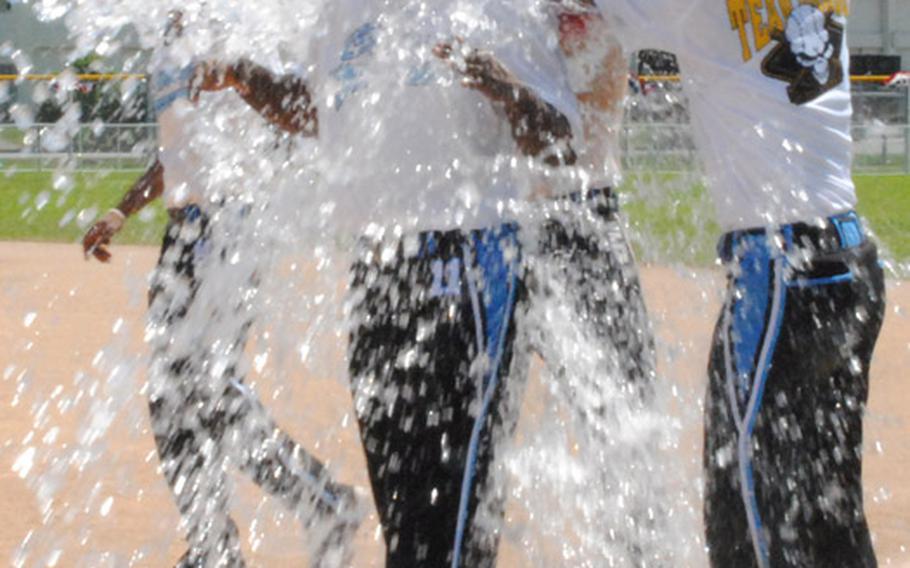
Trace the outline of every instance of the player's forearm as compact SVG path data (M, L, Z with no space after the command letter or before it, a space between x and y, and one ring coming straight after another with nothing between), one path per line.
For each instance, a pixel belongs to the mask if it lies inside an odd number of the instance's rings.
M521 151L526 155L544 158L545 162L551 165L570 165L575 163L576 155L571 145L572 129L568 118L552 105L544 101L529 88L514 81L509 73L493 58L485 54L475 53L466 58L468 76L472 78L472 87L486 94L493 101L503 106L511 127L512 135Z
M290 75L276 76L266 69L248 61L243 61L231 67L232 81L238 94L255 110L271 123L286 131L307 136L316 136L318 132L317 112L306 81L302 78Z
M515 86L511 97L506 98L503 102L511 127L512 135L522 152L530 156L542 156L545 162L553 166L574 164L577 158L571 144L572 130L568 119L552 105L540 99L529 88Z
M149 203L162 195L164 188L163 167L157 159L154 164L133 184L120 201L116 208L126 217L128 217L144 208Z

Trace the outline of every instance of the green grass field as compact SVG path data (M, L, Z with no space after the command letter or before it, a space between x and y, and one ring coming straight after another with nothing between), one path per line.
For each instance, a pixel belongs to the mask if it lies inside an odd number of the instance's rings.
M116 205L120 197L139 174L135 172L81 173L73 174L69 179L57 180L58 189L54 188L55 176L49 172L21 172L8 175L0 173L0 240L19 240L73 242L80 240L91 219L93 209L99 215ZM129 222L117 242L128 244L150 244L160 241L161 233L166 216L159 203L154 203L147 211Z
M712 262L715 256L715 244L720 231L713 217L713 210L703 185L698 181L677 175L662 174L658 175L640 175L630 179L622 190L629 200L624 207L635 233L634 237L640 257L645 260L662 262L680 260L688 264L704 265ZM910 262L910 176L898 175L863 175L854 176L860 203L858 209L877 236L884 250L884 256L902 262Z
M78 173L56 183L60 189L54 189L54 175L49 172L21 172L8 175L0 172L0 240L20 240L78 242L94 212L100 214L115 205L121 195L137 176L136 172ZM704 189L697 181L684 175L635 175L623 189L625 210L632 225L634 241L641 257L644 261L665 262L681 261L688 264L705 265L713 261L715 243L719 230L713 220L712 210ZM882 243L887 255L901 262L910 261L910 176L858 175L856 179L860 200L859 210L867 219ZM131 220L116 242L134 244L156 244L160 239L166 216L160 204L156 204L138 218Z

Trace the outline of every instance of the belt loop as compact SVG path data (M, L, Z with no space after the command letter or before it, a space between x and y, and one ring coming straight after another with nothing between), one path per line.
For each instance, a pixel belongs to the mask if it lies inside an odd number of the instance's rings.
M738 232L736 231L731 231L722 236L717 245L717 254L722 263L727 264L733 260L733 251Z
M837 232L841 246L843 249L853 248L861 245L864 241L864 232L858 216L853 210L843 214L831 217L830 221Z
M782 249L784 254L791 253L795 247L795 234L796 230L795 225L791 224L781 226L781 233L780 233L784 240Z
M419 258L428 258L432 257L436 254L438 246L436 236L434 232L428 231L422 235L422 241L419 254Z

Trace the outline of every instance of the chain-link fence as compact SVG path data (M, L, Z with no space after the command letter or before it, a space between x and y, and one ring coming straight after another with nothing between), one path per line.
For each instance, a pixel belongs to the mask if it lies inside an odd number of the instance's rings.
M74 135L60 132L54 124L38 124L22 129L10 124L0 124L0 170L33 171L51 170L65 164L78 170L117 170L144 169L156 150L157 128L155 124L82 124Z
M885 88L875 85L856 85L854 89L853 103L854 111L854 123L853 132L855 159L855 170L860 171L878 171L910 173L910 88Z
M64 135L53 124L36 124L22 130L11 124L0 124L0 170L31 171L53 169L63 164L82 170L143 169L156 150L156 126L152 124L84 124L74 136ZM622 137L624 166L630 171L687 171L697 169L699 161L692 135L685 100L674 85L664 85L631 96ZM886 90L878 89L858 89L853 96L855 113L853 131L856 171L880 173L910 173L910 92L907 88Z

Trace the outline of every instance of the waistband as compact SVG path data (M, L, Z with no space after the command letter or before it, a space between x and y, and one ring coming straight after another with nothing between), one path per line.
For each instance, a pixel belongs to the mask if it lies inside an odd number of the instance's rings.
M195 204L192 204L181 207L169 208L167 212L171 220L175 222L192 221L205 217L205 214L199 206Z
M450 258L463 256L466 246L472 250L491 247L502 248L509 246L518 247L520 226L512 221L487 228L468 230L423 231L418 233L392 236L362 236L358 241L361 259L369 262L387 260L386 256L392 251L395 258Z
M599 202L618 203L618 197L612 188L607 187L597 188L584 191L577 191L552 197L551 201L558 202L570 201L576 203Z
M230 203L223 201L221 202L208 204L206 209L197 204L190 204L180 207L168 208L167 211L170 218L173 222L195 221L201 219L209 219L210 212L219 211L225 211ZM235 207L230 211L238 218L243 219L247 218L253 210L252 204L247 203L237 203Z
M465 244L473 247L480 246L498 245L504 242L512 242L517 244L519 226L515 223L505 223L498 226L468 231L431 231L419 233L420 247L417 257L432 257L453 254L459 257Z
M619 210L619 202L618 197L612 188L607 187L591 189L586 191L577 191L552 197L550 202L558 206L567 203L584 204L592 206L602 215L618 214Z
M718 244L718 257L725 263L733 261L738 242L745 240L753 240L757 236L765 235L771 238L780 237L783 251L804 249L819 253L831 253L858 247L866 242L867 236L860 219L854 210L826 218L819 226L801 223L781 225L774 228L761 228L733 231L723 235Z

